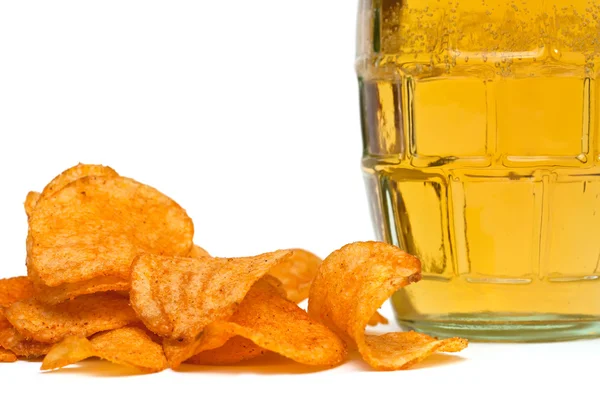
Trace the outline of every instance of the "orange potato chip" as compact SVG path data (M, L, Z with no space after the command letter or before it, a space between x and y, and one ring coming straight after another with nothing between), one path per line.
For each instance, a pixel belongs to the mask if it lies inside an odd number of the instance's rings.
M32 297L34 290L33 285L27 277L16 277L14 278L0 279L0 307L6 307L17 301L23 300Z
M452 338L441 340L436 339L424 334L412 331L410 332L396 332L378 335L366 335L366 344L372 353L377 355L378 364L374 367L380 370L389 370L406 369L423 360L438 351L443 352L457 352L462 350L467 347L468 343L466 339L458 338Z
M197 354L184 362L186 363L200 365L229 365L256 358L265 354L267 351L246 338L239 336L235 336L227 341L224 345L218 348L201 352Z
M187 341L171 339L165 339L163 342L163 350L171 368L176 368L182 363L197 354L219 348L225 345L229 340L236 335L229 328L216 324L210 324L198 335L197 339L191 341Z
M158 372L167 368L167 363L161 346L153 341L143 330L133 327L127 327L119 329L100 333L89 340L85 338L73 337L67 337L62 342L55 344L44 359L41 369L45 370L61 368L94 356L99 357L117 364L133 367L143 372Z
M369 326L376 326L379 324L387 324L389 323L388 319L383 316L378 312L375 312L375 313L370 319L368 323Z
M280 280L289 300L298 303L308 298L311 283L313 280L322 261L319 257L305 250L299 249L293 249L292 255L284 261L280 263L270 270L269 274Z
M50 349L51 345L34 341L28 340L18 333L7 320L0 316L0 347L10 351L18 356L31 357L37 357L46 354Z
M85 282L88 287L94 286L93 280L109 277L120 278L123 283L129 281L131 263L138 254L148 252L165 255L187 255L192 247L193 223L184 210L175 202L155 189L128 178L116 176L108 177L88 176L72 182L48 198L43 194L30 221L28 248L28 269L30 278L47 286L54 287L67 283L78 283Z
M207 349L206 341L218 343L219 339L227 340L235 335L247 338L263 349L275 352L303 364L314 365L332 366L341 363L346 355L346 347L342 340L325 326L311 319L305 311L301 309L294 303L282 297L276 288L272 287L266 280L260 280L252 288L241 303L238 309L228 321L221 321L215 322L208 328L203 333L194 352L198 353L200 349ZM176 359L167 354L171 366L175 368L189 357Z
M193 258L197 258L210 257L210 255L206 250L199 246L195 245L194 245L188 256L188 257Z
M143 330L133 327L132 326L98 334L91 339L91 342L95 355L102 358L117 364L130 366L138 369L144 372L156 372L161 371L167 368L167 362L162 347L153 341Z
M113 293L99 293L80 297L71 301L52 306L41 303L34 299L25 300L14 303L5 310L6 317L19 333L28 339L46 343L56 343L68 336L75 336L86 337L97 332L119 328L138 320L133 310L128 303L128 299Z
M25 211L28 218L28 220L31 216L36 205L39 200L41 193L33 191L30 191L27 195L24 204Z
M76 283L65 283L55 287L51 287L39 284L34 284L34 288L35 292L34 297L38 300L46 304L53 305L58 304L67 300L71 300L79 296L101 292L115 291L116 292L126 292L130 289L130 284L128 280L124 280L120 277L107 276Z
M131 286L131 304L145 325L152 331L162 336L181 342L191 342L213 321L226 319L232 315L254 283L263 276L275 265L290 255L290 251L278 251L253 257L239 258L193 258L169 257L147 254L138 257L132 265Z
M81 163L66 170L57 176L43 189L42 193L32 191L28 193L25 202L25 210L28 218L30 218L39 200L42 196L47 197L51 196L69 184L77 180L87 176L118 176L118 173L108 166L83 164Z
M94 352L91 342L86 338L73 336L69 336L57 344L53 345L48 354L44 357L41 370L47 370L58 369L78 362L94 356Z
M42 193L32 192L28 193L25 203L25 208L28 219L30 219L36 206L42 197L49 197L71 183L86 176L119 176L112 168L99 165L80 164L68 169L57 176L45 187ZM28 232L27 241L28 254L27 256L28 274L32 280L37 282L39 287L40 283L35 272L30 269L30 250L32 245L30 232Z
M394 370L407 368L437 350L451 349L456 351L466 347L466 341L457 338L439 342L432 338L425 339L426 335L396 333L379 336L365 335L366 325L379 308L396 290L421 279L420 263L418 259L391 245L375 242L362 242L347 245L334 252L324 260L312 285L309 300L309 314L332 329L351 344L355 344L365 361L375 369L384 370Z
M109 177L119 176L115 170L107 166L100 165L86 164L79 163L79 164L72 167L66 170L54 178L42 191L41 195L45 197L49 197L71 183L79 179L90 176L96 176L100 177L104 176Z
M8 363L17 361L17 356L12 352L8 350L1 348L0 349L0 362Z

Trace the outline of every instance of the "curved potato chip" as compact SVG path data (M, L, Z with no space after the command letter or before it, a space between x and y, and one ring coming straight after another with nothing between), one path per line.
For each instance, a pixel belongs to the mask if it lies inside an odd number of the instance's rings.
M141 329L133 327L127 327L97 334L89 340L85 338L75 337L67 337L61 342L54 345L43 361L42 370L58 369L94 356L104 359L117 364L133 367L144 372L158 372L167 368L167 363L161 346L152 341L150 337Z
M0 279L0 352L0 356L9 360L13 357L9 354L17 353L19 355L28 357L33 356L45 355L46 345L28 341L20 335L16 331L5 316L4 307L8 307L15 302L30 298L33 293L33 286L27 277L16 277L14 278Z
M91 176L119 176L112 168L100 165L80 164L66 170L57 176L43 189L42 193L33 192L29 192L26 199L25 204L26 213L29 219L30 219L36 206L42 197L49 197L71 183L84 177ZM30 267L30 250L32 246L30 232L28 232L27 239L27 247L28 251L27 258L28 274L33 281L40 283L40 281L35 273Z
M188 256L188 257L192 258L196 258L211 257L209 253L204 249L200 246L194 245Z
M70 336L53 346L43 360L40 370L47 370L58 369L78 362L94 356L94 352L91 342L86 338Z
M28 218L28 220L31 216L36 205L39 200L41 193L33 191L30 191L27 195L24 204L25 211Z
M0 362L8 363L17 361L17 356L12 352L8 350L1 348L0 349Z
M107 166L90 164L84 164L80 163L66 170L54 178L51 182L46 185L41 194L43 197L49 197L71 183L79 179L90 176L104 176L108 177L113 176L119 176L115 170Z
M256 283L248 293L233 316L227 322L215 322L214 325L220 325L224 330L246 338L263 348L277 353L303 364L331 366L341 363L346 355L346 347L342 340L325 326L311 319L308 314L294 303L282 297L277 290L265 281L260 280Z
M46 304L53 305L61 303L67 300L72 300L79 296L101 292L107 292L111 291L118 292L128 291L130 287L129 281L119 277L106 276L108 277L101 277L82 282L74 283L65 283L55 287L51 287L40 284L34 284L35 293L34 297L38 300Z
M229 328L216 324L209 324L196 339L190 342L171 339L166 339L162 342L165 355L171 368L177 368L180 364L189 359L193 356L202 352L208 351L222 347L232 338L236 335Z
M133 367L144 372L156 372L161 371L167 368L167 361L160 345L152 341L150 337L141 329L133 327L132 326L98 334L90 340L93 348L94 354L99 357L117 364Z
M423 340L414 341L415 335L392 334L377 336L364 335L366 326L379 307L398 289L419 280L421 271L419 260L394 246L376 242L361 242L347 245L334 252L324 260L312 285L309 300L309 314L335 331L352 344L356 344L364 360L374 368L382 370L394 370L406 368L449 343L458 343L457 348L466 346L466 341L455 339L440 345Z
M266 280L260 280L253 286L229 321L218 321L210 325L203 333L194 352L207 348L207 342L218 343L219 339L225 341L236 335L247 338L263 349L275 352L300 363L311 365L332 366L341 363L346 355L346 346L340 338L325 326L311 319L305 311L301 309L294 303L281 296L277 289L273 287ZM167 354L170 365L174 368L178 367L185 359L174 359Z
M467 340L460 338L451 338L442 340L438 340L422 333L412 332L396 332L378 335L366 335L366 344L372 353L377 355L378 365L374 367L380 370L389 370L406 369L423 360L438 351L443 352L457 352L462 350L467 347Z
M166 196L155 189L124 177L109 177L87 176L71 183L49 197L42 195L30 222L28 250L28 269L30 277L48 286L54 287L66 283L77 283L109 276L129 280L131 262L138 254L148 252L165 255L188 255L192 246L193 224L183 208Z
M311 283L313 280L322 261L322 259L310 252L300 249L293 249L292 255L284 261L270 270L269 274L280 280L289 300L298 303L308 298Z
M28 339L46 343L56 343L68 336L75 336L86 337L97 332L119 328L138 320L133 310L128 303L128 299L113 293L99 293L80 297L71 301L52 306L41 303L34 299L29 299L14 303L5 311L6 317L19 333Z
M10 351L19 356L30 357L37 357L46 354L50 349L51 345L34 341L28 340L18 333L14 327L7 320L0 316L0 347Z
M14 278L0 279L0 307L6 307L17 301L23 300L32 297L34 290L33 285L27 277L16 277Z
M185 363L200 365L229 365L256 358L265 354L267 351L246 338L239 336L235 336L227 341L224 345L218 348L201 352L198 354L185 361Z
M378 312L375 312L375 313L370 319L368 323L369 326L376 326L379 324L387 324L389 323L388 319L383 316Z
M57 176L44 188L42 193L32 191L28 193L24 205L27 216L30 218L36 205L42 195L48 197L55 193L72 182L87 176L118 176L118 173L108 166L84 164L79 163L79 164L66 170Z
M181 342L191 342L211 322L230 317L255 282L263 276L275 265L289 256L291 251L278 251L253 257L237 258L210 258L206 257L199 259L176 257L169 257L147 254L137 257L132 266L130 299L132 306L146 326L155 333Z

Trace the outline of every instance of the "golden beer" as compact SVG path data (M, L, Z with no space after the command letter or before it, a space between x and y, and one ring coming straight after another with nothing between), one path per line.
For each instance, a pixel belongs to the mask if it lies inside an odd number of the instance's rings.
M421 258L424 280L397 293L392 300L399 320L402 325L441 336L457 335L484 340L554 340L600 335L600 149L597 75L600 71L600 3L587 0L362 0L360 6L357 69L359 77L364 150L363 167L377 236Z

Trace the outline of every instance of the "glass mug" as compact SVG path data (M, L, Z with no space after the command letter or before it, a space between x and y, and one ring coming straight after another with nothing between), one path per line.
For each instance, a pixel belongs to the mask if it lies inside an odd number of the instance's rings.
M591 0L361 0L359 12L357 71L359 79L364 150L362 164L377 237L420 257L424 280L396 293L392 299L397 318L403 326L439 336L460 335L471 339L524 341L569 339L600 335L600 182L599 91L597 75L600 71L600 5Z

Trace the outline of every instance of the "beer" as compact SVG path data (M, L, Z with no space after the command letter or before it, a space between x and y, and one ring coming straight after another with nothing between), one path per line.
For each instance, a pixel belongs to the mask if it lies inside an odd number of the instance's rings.
M378 238L397 245L422 259L424 280L397 293L392 300L399 320L402 325L441 336L460 335L476 339L503 340L551 340L600 335L600 140L598 126L598 73L600 69L600 6L593 1L537 0L362 0L360 9L357 68L359 79L364 150L363 169Z

